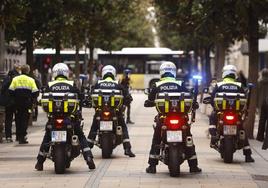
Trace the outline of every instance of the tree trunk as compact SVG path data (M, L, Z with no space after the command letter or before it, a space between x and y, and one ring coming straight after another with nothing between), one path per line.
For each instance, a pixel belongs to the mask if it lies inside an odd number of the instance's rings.
M89 59L89 84L91 85L93 82L93 75L94 63L94 59L93 55L94 51L94 47L93 46L89 46L89 54L90 52L89 56L90 54Z
M249 82L253 83L257 87L258 73L259 54L258 49L258 30L259 26L258 23L258 19L254 13L251 7L249 9L249 36L248 40L249 44ZM257 91L255 86L252 91L250 102L249 110L248 115L249 113L248 119L245 125L247 125L245 127L247 135L249 138L253 138L253 133L255 120L255 116L257 103Z
M61 43L59 35L59 32L57 32L55 36L55 48L56 52L55 57L56 63L62 62L61 61L61 57L60 53L61 47Z
M204 71L205 69L205 76L206 74L205 79L205 83L208 87L211 81L211 71L210 56L210 47L206 47L204 53L205 57L205 61L204 63L205 67Z
M76 45L75 56L75 75L76 79L79 79L80 71L79 56L79 47L80 46Z
M5 46L5 34L4 25L0 25L0 75L3 76L5 74L4 69L4 62Z
M222 75L222 70L224 65L225 59L225 53L226 49L225 45L221 42L218 42L216 45L215 63L215 75L217 79L221 79Z
M29 66L30 66L31 72L32 72L34 67L32 66L34 65L33 60L34 59L33 52L34 49L33 44L33 32L31 28L30 27L27 33L26 44L26 61Z

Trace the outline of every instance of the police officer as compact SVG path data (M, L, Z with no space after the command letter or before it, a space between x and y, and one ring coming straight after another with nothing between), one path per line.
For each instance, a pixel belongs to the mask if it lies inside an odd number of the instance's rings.
M130 88L130 69L125 69L127 70L124 70L123 74L123 78L121 82L121 84L124 88L128 90L129 95L127 96L126 97L125 104L127 112L127 116L126 123L129 124L134 124L133 120L132 122L130 118L131 107L131 103L133 100L133 99L129 92Z
M145 103L145 108L147 105L147 103L150 103L155 100L157 94L159 93L166 92L170 93L175 92L189 92L182 84L182 82L175 79L176 77L176 65L171 62L164 62L160 67L160 73L161 79L153 85L149 94L148 99ZM146 172L149 173L156 173L156 165L158 164L158 160L160 152L159 146L161 142L161 127L162 125L159 120L160 114L158 114L155 118L156 126L154 132L148 163L149 167L146 168ZM194 144L192 147L188 147L187 151L188 163L190 168L190 172L192 173L197 172L201 172L202 170L198 167L198 163ZM187 136L192 136L190 132L190 126L188 130ZM194 104L194 108L198 108L198 103Z
M17 63L15 64L14 65L14 69L10 70L4 80L2 85L1 92L5 97L4 99L5 105L5 132L6 140L9 144L9 142L13 142L12 137L12 126L13 116L14 116L16 111L16 107L15 103L14 98L10 96L9 91L9 87L11 83L13 78L19 75L20 75L21 67L22 66L18 63ZM17 126L17 122L16 124L15 122L16 125ZM16 134L17 134L17 132L16 130ZM15 119L16 121L16 116ZM16 126L16 128L17 131L17 128ZM17 137L16 139L18 139Z
M27 144L28 142L26 137L27 133L28 123L29 119L29 115L33 104L33 102L37 97L39 93L39 91L34 80L34 79L29 76L28 75L30 71L30 66L26 64L27 65L22 65L21 70L21 75L14 77L10 85L9 90L12 96L14 97L16 106L17 126L17 132L19 144Z
M102 72L102 79L97 82L93 88L93 90L96 89L112 89L121 90L124 96L123 103L125 106L125 98L128 94L128 90L125 88L115 80L116 75L116 71L114 67L110 65L107 65L103 67ZM119 123L122 127L123 133L123 146L125 151L124 154L130 157L135 157L135 155L131 150L131 145L129 139L128 131L124 118L124 116L121 108L118 114L118 119ZM97 114L95 113L90 131L88 136L88 140L91 148L93 147L94 143L97 133L98 128L97 119L96 121Z
M79 90L75 85L73 81L69 81L68 79L69 75L69 69L67 65L63 63L57 63L53 68L52 70L53 76L55 80L48 83L48 87L46 88L46 92L68 93L77 93L81 100L81 98L82 98ZM88 165L89 169L95 169L95 165L93 160L93 156L89 147L85 136L80 126L80 121L79 121L77 116L81 115L79 114L72 114L73 118L73 123L77 123L77 126L74 126L74 133L78 136L81 146L83 154L83 156ZM49 149L49 143L51 139L50 131L46 130L42 143L40 147L39 153L37 157L37 162L35 166L35 169L39 171L43 171L43 164L46 159L46 153L48 153Z
M237 70L235 66L233 65L227 65L223 67L222 78L224 79L220 82L218 82L213 90L211 95L212 99L212 105L214 109L211 114L209 118L209 132L211 136L211 142L209 146L214 147L219 138L217 136L217 126L216 128L217 122L217 114L214 107L214 103L213 103L216 93L220 92L233 93L245 93L245 91L243 88L241 83L236 81L237 74ZM248 140L246 137L244 145L243 152L245 156L245 161L248 162L254 162L254 160L251 156L252 153L249 144Z

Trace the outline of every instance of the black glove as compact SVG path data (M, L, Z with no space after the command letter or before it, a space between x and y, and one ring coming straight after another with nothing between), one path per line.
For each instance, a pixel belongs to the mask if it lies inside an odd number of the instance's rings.
M155 106L155 105L154 101L146 100L144 103L144 107L151 107Z
M199 107L199 106L198 102L194 102L193 105L193 106L194 109L198 109Z

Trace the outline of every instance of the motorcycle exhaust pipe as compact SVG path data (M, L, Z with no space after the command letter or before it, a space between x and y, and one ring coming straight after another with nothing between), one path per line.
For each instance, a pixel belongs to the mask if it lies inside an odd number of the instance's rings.
M118 135L122 135L122 127L121 126L117 126L116 129L116 134Z
M241 140L245 140L245 135L246 137L245 132L244 130L240 130L239 135L239 139Z
M186 147L192 147L193 145L193 141L191 136L187 136L186 139Z
M77 135L73 135L72 138L72 146L78 146L79 144L79 140Z

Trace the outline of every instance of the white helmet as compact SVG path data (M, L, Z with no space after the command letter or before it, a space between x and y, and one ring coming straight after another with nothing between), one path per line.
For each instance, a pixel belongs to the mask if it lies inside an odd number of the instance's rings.
M113 75L115 79L116 75L116 70L113 66L109 65L107 65L103 67L102 70L102 77L103 79L105 75L109 73Z
M160 76L162 77L164 74L169 73L173 75L173 77L176 77L176 67L174 63L170 62L167 61L167 62L162 63L160 67Z
M231 74L235 75L235 79L237 76L237 70L236 66L232 65L225 65L223 68L222 74L222 78L224 78L229 75Z
M53 77L56 78L56 77L61 75L62 76L66 77L67 79L69 76L69 69L67 65L63 63L57 63L57 65L56 63L52 69Z

